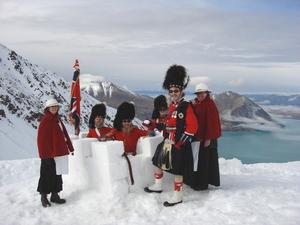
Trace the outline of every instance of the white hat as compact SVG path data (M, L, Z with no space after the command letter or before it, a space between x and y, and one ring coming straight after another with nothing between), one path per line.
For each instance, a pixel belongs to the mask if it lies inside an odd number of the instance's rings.
M194 94L196 94L200 92L210 92L207 85L204 83L198 83L195 88L195 90Z
M60 106L56 99L48 99L45 104L45 108L46 108L53 106Z

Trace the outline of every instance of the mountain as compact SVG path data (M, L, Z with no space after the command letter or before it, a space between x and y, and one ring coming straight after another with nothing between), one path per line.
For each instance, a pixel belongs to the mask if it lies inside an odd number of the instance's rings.
M15 52L0 44L0 140L1 144L0 159L25 158L31 157L37 155L36 142L36 130L43 112L44 102L51 96L55 97L61 105L60 114L62 119L70 133L74 132L72 127L68 124L67 116L69 112L70 92L70 82L65 81L62 77L48 70L30 62ZM95 98L83 92L81 96L81 130L88 130L88 121L92 106L99 102ZM107 114L106 125L111 127L116 110L108 105ZM141 122L138 120L133 121L140 127ZM70 67L70 81L73 73Z
M261 107L248 98L239 94L229 91L219 94L214 96L217 106L221 116L222 124L222 130L228 130L232 131L237 130L267 130L271 128L275 128L282 127L279 123L272 119L272 117Z
M81 74L80 79L81 89L98 100L107 102L111 106L116 108L124 101L128 101L128 102L132 101L135 103L136 111L136 116L141 119L147 119L151 118L153 107L153 98L151 97L138 94L131 91L125 87L121 87L111 82L104 79L104 77L87 74Z
M246 96L248 97L255 102L262 105L271 105L290 106L296 106L300 107L300 95L298 94L247 94Z

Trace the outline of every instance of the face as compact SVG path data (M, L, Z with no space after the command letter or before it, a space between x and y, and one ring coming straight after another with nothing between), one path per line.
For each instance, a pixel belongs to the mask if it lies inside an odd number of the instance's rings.
M180 99L182 94L182 90L176 87L173 87L169 88L169 94L172 100L172 101L176 102Z
M123 119L122 122L122 127L125 129L127 129L131 127L132 123L133 122L129 119Z
M59 106L53 106L49 107L49 112L52 114L56 114L58 112L59 108Z
M198 100L201 101L203 101L207 96L207 92L198 92L196 95Z
M101 116L96 116L94 120L95 126L97 128L101 128L102 127L104 122L104 118Z

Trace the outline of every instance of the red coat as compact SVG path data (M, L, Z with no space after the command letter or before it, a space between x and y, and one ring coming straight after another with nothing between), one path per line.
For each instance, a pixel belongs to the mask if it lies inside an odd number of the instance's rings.
M197 116L199 126L196 135L195 134L197 140L201 140L216 139L220 137L221 135L221 126L219 114L218 110L215 103L211 98L212 97L208 96L201 102L196 98L193 102L194 109Z
M87 135L88 138L98 138L102 137L107 134L113 130L112 128L105 127L101 127L99 132L100 136L97 134L96 129L97 128L93 129L90 129L88 134Z
M128 153L132 153L134 156L136 153L136 148L138 139L143 136L147 136L148 134L148 132L144 130L139 129L135 127L134 127L129 134L127 134L121 131L115 130L114 130L113 134L113 138L116 140L123 141L124 145L125 152Z
M197 119L194 112L192 107L190 103L186 109L185 128L184 132L189 135L193 136L197 131L198 128ZM169 107L169 112L167 118L165 122L167 129L170 128L176 128L177 118L177 108L179 104L183 99L180 102L176 103L172 102ZM175 137L176 129L168 131L170 140L175 141Z
M44 159L51 158L59 156L68 155L69 153L74 151L71 141L64 125L59 118L58 114L53 115L49 112L46 112L41 121L38 130L37 142L40 159ZM60 128L59 122L60 121L61 126Z

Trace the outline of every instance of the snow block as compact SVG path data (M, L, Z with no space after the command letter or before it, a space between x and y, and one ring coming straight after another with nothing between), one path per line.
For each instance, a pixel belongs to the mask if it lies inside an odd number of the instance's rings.
M124 152L124 146L122 141L115 141L99 142L100 141L92 143L92 149L94 154L97 154L97 157L99 161L99 163L117 163L122 159L122 155Z
M151 157L154 155L157 145L163 141L163 137L161 136L155 136L153 137L149 137L141 138L138 140L137 147L137 154L141 154L145 156L146 157Z
M95 188L109 196L123 195L131 191L142 191L144 187L153 182L154 167L151 160L158 144L164 139L161 135L156 137L149 137L141 138L138 142L136 156L128 156L131 163L135 184L131 186L130 182L128 165L125 158L122 155L124 151L124 146L122 141L114 141L100 142L95 138L80 138L72 139L73 145L75 149L75 155L70 157L70 171L69 175L74 183L75 187L79 187L84 189Z

